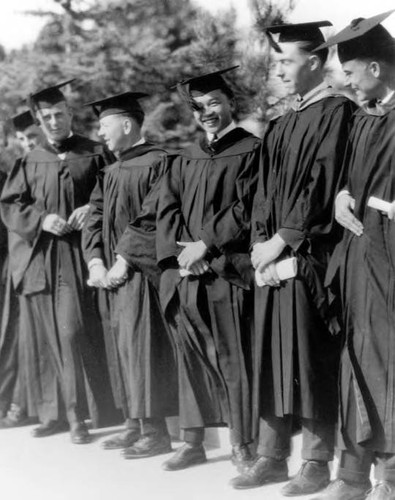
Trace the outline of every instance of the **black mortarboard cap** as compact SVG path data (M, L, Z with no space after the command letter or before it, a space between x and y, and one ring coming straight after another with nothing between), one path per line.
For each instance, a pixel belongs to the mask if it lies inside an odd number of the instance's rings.
M29 127L35 124L35 121L30 111L25 111L11 118L11 120L16 131L20 131L23 132Z
M391 35L380 23L392 14L395 10L394 9L367 19L361 18L355 19L345 28L315 50L329 47L336 44L338 45L338 55L341 63L354 59L368 57L376 57L384 55L395 62L395 40Z
M222 75L239 67L238 65L234 66L186 79L179 82L176 86L179 92L189 105L193 106L193 98L192 100L191 92L195 91L199 93L204 94L214 90L221 89L228 97L233 97L233 92L222 76Z
M123 93L111 96L98 100L92 101L84 105L92 107L94 112L99 119L109 115L129 113L133 116L140 116L144 117L144 113L138 100L145 97L148 97L148 94L141 92L132 92L128 91Z
M319 45L323 43L325 39L320 29L322 27L333 26L330 21L325 20L323 21L312 22L293 24L286 24L269 26L264 28L270 43L276 51L281 51L271 35L273 34L279 34L278 43L297 42L307 42Z
M60 83L34 92L29 95L29 100L31 108L34 112L37 108L38 109L49 107L61 101L64 101L65 99L64 95L60 89L65 86L73 82L76 79L70 79Z

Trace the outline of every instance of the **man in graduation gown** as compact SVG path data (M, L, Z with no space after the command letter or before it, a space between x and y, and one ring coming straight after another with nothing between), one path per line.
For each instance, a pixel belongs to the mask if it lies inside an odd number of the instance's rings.
M248 444L251 440L250 417L250 353L251 331L249 309L251 302L248 245L252 200L256 182L256 169L252 159L259 142L257 138L236 125L233 120L234 100L232 91L221 75L225 70L194 78L178 84L180 91L192 108L196 120L206 133L200 141L174 155L169 155L160 194L157 224L157 244L158 260L163 272L161 279L161 299L166 316L172 327L178 355L180 426L183 431L185 444L163 466L165 470L177 470L204 462L206 458L203 443L205 427L229 425L234 461L243 464L250 459Z
M90 289L86 287L86 274L81 247L81 230L89 209L89 196L95 184L97 175L106 163L106 153L101 144L73 133L71 129L72 113L61 90L64 83L37 92L30 96L32 112L37 119L46 137L45 143L32 151L12 169L4 187L1 199L1 207L3 220L11 234L17 234L10 251L16 258L11 261L11 274L14 288L20 295L20 344L24 350L24 383L27 387L28 407L29 412L37 411L41 425L32 431L34 437L44 437L69 427L72 443L89 443L90 437L83 420L89 415L94 425L103 424L111 407L112 397L106 386L106 368L101 346L102 340Z
M9 265L9 259L15 259L15 255L7 251L8 239L6 229L3 225L5 231L0 243L5 246L5 253L2 252L2 258L6 257L2 262L2 276L4 287L2 297L4 305L1 309L0 360L0 413L5 417L0 420L0 428L7 428L31 423L33 421L27 418L27 402L24 388L21 384L23 378L18 378L18 363L23 360L18 360L19 314L18 298L13 287L11 276L8 271ZM12 122L16 136L25 154L32 150L38 145L43 142L44 138L41 128L35 122L30 110L18 114L12 118ZM13 234L9 236L11 241L17 235ZM5 181L5 174L1 184L1 190Z
M171 451L171 444L164 417L177 414L177 388L176 367L173 348L159 301L158 286L159 267L156 272L156 280L148 270L156 265L155 254L155 231L151 232L149 247L144 249L145 256L141 255L141 238L129 229L135 218L140 214L144 200L159 177L161 156L166 152L159 147L144 140L141 133L145 113L137 100L147 94L127 92L91 103L100 121L99 135L105 140L110 150L116 154L118 161L106 168L99 178L90 198L91 211L83 232L83 244L86 262L90 271L89 279L92 286L106 289L110 310L110 329L105 333L109 362L113 375L113 390L118 404L126 417L126 430L103 442L104 449L124 448L123 457L132 459L153 456ZM107 309L101 311L107 321ZM151 267L146 259L151 260Z
M4 350L4 360L0 365L0 416L3 421L6 416L12 400L12 396L15 384L16 378L17 349L15 345L15 338L12 331L10 338L10 342ZM8 301L6 299L7 279L8 257L8 244L7 229L0 219L0 308L1 316L3 316L4 308ZM6 174L0 170L0 192L2 191L6 178ZM4 341L0 336L0 360L2 347Z
M267 285L256 289L255 302L255 343L253 407L259 418L259 440L256 462L247 472L231 481L235 488L251 488L270 482L285 481L288 476L287 459L290 453L293 420L301 426L303 438L302 457L304 461L297 475L282 490L283 495L295 495L312 493L326 487L330 478L328 462L333 459L337 400L339 340L330 333L326 319L328 313L324 285L324 279L328 258L336 242L336 229L332 214L333 201L339 185L349 121L355 106L351 101L333 91L323 80L324 66L328 51L312 52L324 40L320 27L331 25L328 21L267 27L277 60L276 72L290 94L297 94L296 101L286 113L270 123L261 148L259 180L252 218L252 264ZM275 264L289 257L297 258L297 277L280 283ZM272 37L278 33L278 42Z
M15 135L19 142L23 150L23 153L26 154L31 151L37 146L44 142L44 135L42 130L33 117L31 112L32 111L28 110L18 114L12 118L12 122L15 130Z
M394 302L395 250L394 200L395 192L395 40L380 23L389 16L388 12L369 19L356 19L350 25L329 41L327 45L338 44L338 54L348 85L353 88L362 106L354 115L346 159L349 170L345 185L336 198L336 219L345 229L343 239L334 252L328 271L327 282L341 301L345 342L341 357L339 443L340 452L337 479L331 483L320 499L353 499L386 500L395 498L395 306ZM388 214L378 208L371 207L371 196L390 202ZM371 485L369 477L372 464L376 464L376 485L368 494Z

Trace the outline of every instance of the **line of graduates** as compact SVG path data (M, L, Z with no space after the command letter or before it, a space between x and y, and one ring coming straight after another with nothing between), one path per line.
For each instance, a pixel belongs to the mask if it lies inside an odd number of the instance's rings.
M281 490L286 497L320 492L316 498L326 500L395 499L395 293L394 241L395 195L395 41L381 23L391 12L368 19L358 18L326 43L320 28L331 24L327 21L266 27L266 32L276 57L276 73L295 100L287 113L271 121L262 141L234 123L236 101L225 76L233 67L181 81L177 87L204 133L193 145L172 153L142 137L144 92L127 92L88 103L97 117L104 145L71 132L72 113L61 90L70 81L30 94L30 117L39 123L43 136L9 173L1 195L1 216L8 233L9 262L0 343L0 409L6 414L2 426L19 425L26 417L40 420L32 435L42 437L69 429L72 442L80 445L92 440L85 421L101 427L124 419L124 430L102 442L104 449L121 449L125 459L141 459L173 451L165 417L178 415L184 443L163 464L164 470L175 471L206 462L204 428L228 426L233 462L239 474L230 481L234 489L246 489L287 480L292 433L299 427L302 432L302 464L298 473ZM360 107L324 82L328 47L336 44L348 85L355 91ZM328 463L333 460L335 442L340 454L336 479L332 480ZM291 258L296 272L283 280L280 267ZM18 302L19 326L9 315L11 299ZM371 195L387 202L381 211L368 205ZM376 482L372 488L370 477L371 464L376 464Z

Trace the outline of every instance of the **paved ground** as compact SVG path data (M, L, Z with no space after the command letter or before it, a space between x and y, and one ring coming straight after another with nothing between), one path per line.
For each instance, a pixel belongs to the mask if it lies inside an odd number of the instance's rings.
M103 429L93 432L95 439L90 445L74 445L70 443L68 433L40 439L30 437L31 426L15 429L0 430L0 484L1 500L108 500L139 499L150 500L154 499L167 500L271 500L284 499L279 492L281 485L271 485L251 490L239 491L234 490L228 485L229 479L235 475L235 469L230 463L230 450L227 444L227 431L224 429L208 438L212 445L208 449L208 463L179 472L166 472L161 469L161 464L169 455L148 459L132 461L123 459L118 451L105 451L100 448L100 443L104 438L113 433L113 429ZM300 464L300 436L294 438L294 449L289 463L291 476L296 472ZM180 447L180 442L174 442L174 448ZM216 440L218 446L213 446Z

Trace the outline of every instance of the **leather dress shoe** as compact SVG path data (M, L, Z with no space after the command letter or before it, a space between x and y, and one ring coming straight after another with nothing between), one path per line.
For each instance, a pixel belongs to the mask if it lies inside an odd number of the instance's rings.
M118 449L122 449L127 448L133 446L135 442L139 440L141 436L140 430L134 429L132 430L126 430L104 441L103 441L101 445L103 449L109 450Z
M237 470L241 473L246 472L251 466L253 462L253 458L250 451L248 445L243 444L241 445L234 445L232 448L232 452L231 461L234 466L236 466Z
M154 434L152 435L141 436L139 440L134 443L134 445L123 450L121 453L125 459L133 459L146 458L162 454L168 453L172 451L170 437L167 435L157 435Z
M80 422L71 426L70 431L70 438L72 443L75 444L86 444L91 442L92 438L85 423L81 422Z
M37 438L42 437L46 437L58 433L66 431L69 427L67 423L63 421L51 420L48 423L44 423L37 427L32 430L32 436Z
M197 445L193 445L186 443L179 448L173 456L162 464L162 468L167 471L174 471L183 469L206 462L207 460L204 448L201 444Z
M5 416L0 419L0 429L10 428L23 426L35 423L37 423L37 418L28 417L25 411L20 408L16 403L12 403L9 410Z
M391 483L387 481L381 481L376 484L370 491L365 500L395 500L395 484Z
M230 483L235 489L248 489L258 487L267 483L275 483L284 481L288 479L288 467L285 459L281 460L277 460L269 457L259 456L248 470L244 473L232 479Z
M315 493L325 488L330 483L330 471L327 462L309 461L305 461L302 465L296 476L282 488L281 493L285 496L292 496L305 495Z
M310 500L365 500L369 489L371 486L370 482L358 483L350 483L345 481L341 479L337 479L331 482L330 482L326 489L319 495Z
M0 419L0 429L4 429L17 427L21 427L26 425L30 425L34 423L37 423L37 420L25 416L22 418L14 419L8 416L4 418Z

